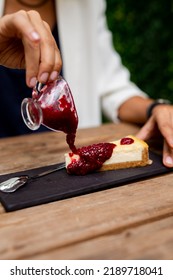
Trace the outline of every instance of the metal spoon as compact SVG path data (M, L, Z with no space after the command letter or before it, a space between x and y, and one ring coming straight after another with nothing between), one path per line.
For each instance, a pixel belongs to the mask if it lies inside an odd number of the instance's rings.
M62 169L65 168L65 163L61 163L63 164L58 165L58 167L43 172L33 176L23 175L16 177L14 177L5 181L1 183L0 184L0 191L7 193L15 192L16 190L28 182L28 181L33 180L38 178L52 173Z

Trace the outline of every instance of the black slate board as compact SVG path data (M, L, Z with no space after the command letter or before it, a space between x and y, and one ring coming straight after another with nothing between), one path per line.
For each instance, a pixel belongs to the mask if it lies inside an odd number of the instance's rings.
M60 200L70 198L76 196L87 194L92 192L99 191L110 188L115 187L121 186L121 185L145 179L158 175L173 171L173 169L166 168L162 163L162 157L150 152L150 157L153 161L152 165L144 167L133 168L111 171L101 172L97 172L83 176L68 175L65 169L56 172L31 182L22 187L14 193L2 193L0 190L0 200L6 211L12 211L21 209L42 204ZM54 165L11 174L8 174L0 176L0 182L1 182L19 174L24 174L33 175L45 170L58 165Z

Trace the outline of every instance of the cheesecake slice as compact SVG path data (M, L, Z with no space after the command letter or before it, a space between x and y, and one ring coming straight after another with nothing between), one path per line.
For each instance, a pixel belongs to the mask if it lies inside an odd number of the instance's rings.
M95 144L77 149L75 153L71 152L65 154L65 159L67 172L70 174L80 175L84 175L96 171L103 171L134 167L145 166L152 163L149 158L148 144L132 135L129 135L121 139L108 143L103 143Z

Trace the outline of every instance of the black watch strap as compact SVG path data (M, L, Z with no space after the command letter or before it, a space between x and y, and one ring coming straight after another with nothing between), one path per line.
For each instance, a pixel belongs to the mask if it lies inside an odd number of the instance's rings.
M149 119L151 117L153 109L158 105L165 105L165 104L169 105L172 103L168 100L164 99L159 99L155 100L152 104L151 103L147 109L147 119Z

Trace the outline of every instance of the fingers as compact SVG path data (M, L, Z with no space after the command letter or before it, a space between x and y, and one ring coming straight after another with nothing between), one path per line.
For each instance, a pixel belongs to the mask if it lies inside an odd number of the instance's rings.
M39 82L44 83L50 80L55 80L58 76L61 69L62 63L60 53L53 37L50 29L47 23L43 22L40 16L37 12L33 11L29 11L28 14L30 20L37 31L40 37L39 44L28 44L28 39L24 40L25 51L26 69L26 83L32 88L36 78Z
M37 31L33 25L30 21L28 17L27 12L21 10L17 12L12 14L8 14L4 16L0 19L1 21L1 26L0 30L3 36L8 38L12 38L16 37L18 38L25 37L32 42L36 42L40 40L40 37Z
M163 152L163 164L168 167L173 167L173 148L172 148L168 145L166 141L164 141Z
M155 123L153 115L145 124L136 135L139 138L145 141L146 141L152 137L155 130Z
M153 116L154 116L156 123L157 121L158 128L166 141L167 142L169 146L173 148L173 106L167 105L160 105L155 108Z
M25 11L21 11L16 13L6 15L0 18L0 43L1 41L0 48L0 60L3 65L10 68L15 68L20 69L25 68L25 59L24 48L22 40L24 37L28 42L28 44L33 45L39 45L40 37L40 36L30 21Z
M162 135L164 139L163 152L163 164L168 167L173 167L173 106L167 105L161 105L156 107L153 111L153 115L152 116L141 129L136 135L139 138L143 140L148 140L154 136L157 136L157 132L159 131L161 135Z
M26 76L26 82L29 87L34 87L37 80L43 83L47 82L49 80L55 80L60 72L61 70L62 62L59 50L53 37L50 29L47 23L44 22L36 11L30 11L28 12L24 11L20 11L11 15L5 16L5 29L4 34L9 34L9 38L14 37L21 39L24 49L25 60ZM22 62L21 68L23 65L23 60Z
M160 131L164 138L163 153L163 164L168 167L173 167L173 106L167 106L161 107L160 105L160 111L162 108L162 116L159 110L155 110L155 115L157 116L158 126Z
M55 41L53 37L49 35L51 34L51 32L50 28L46 22L44 22L45 28L44 33L42 28L42 30L40 30L40 34L44 39L45 40L41 40L41 51L40 64L38 76L38 80L43 83L45 82L45 77L46 79L47 75L49 80L53 80L58 77L58 75L61 70L62 63L60 53ZM46 31L47 33L47 38L46 35ZM43 31L43 35L42 33Z
M39 40L30 40L30 37L28 40L28 37L22 35L22 40L24 48L25 55L25 59L26 77L26 82L28 86L33 87L35 86L37 79L39 70L40 62L40 51L41 37L38 31L35 32L37 32L39 36ZM27 20L31 23L35 30L36 30L35 25L33 22L35 20L30 20L30 19L27 13ZM34 17L34 18L37 17L37 13ZM41 19L39 24L42 24Z

